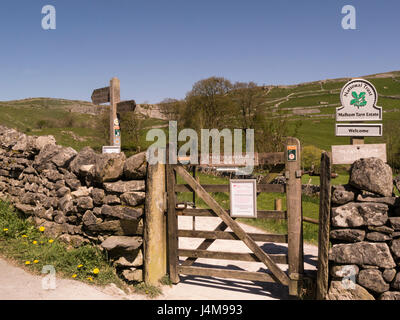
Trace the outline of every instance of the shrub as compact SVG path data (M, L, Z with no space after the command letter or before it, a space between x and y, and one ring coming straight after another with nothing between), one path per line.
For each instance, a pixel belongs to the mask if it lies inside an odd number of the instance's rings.
M304 170L311 170L313 167L315 171L319 171L320 163L321 156L322 150L312 145L307 146L303 147L302 152L302 166Z

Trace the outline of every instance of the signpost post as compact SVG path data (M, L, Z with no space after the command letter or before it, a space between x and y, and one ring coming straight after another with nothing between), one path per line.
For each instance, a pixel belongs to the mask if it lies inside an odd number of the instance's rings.
M371 124L363 123L366 121L382 121L382 108L377 106L378 96L376 89L369 81L362 79L353 79L344 85L340 93L341 107L336 108L336 122L351 122L349 123L336 123L335 128L335 136L346 136L350 137L350 146L332 146L332 160L333 164L350 164L362 157L370 157L374 156L386 161L386 144L376 145L364 145L364 137L369 136L382 136L383 125L375 123Z
M103 146L103 153L120 152L121 148L121 131L119 115L120 113L125 112L134 111L136 107L136 104L134 100L120 101L120 82L118 78L115 77L110 80L110 86L102 88L96 89L93 92L91 98L93 104L97 104L110 103L110 129L109 136L110 146Z

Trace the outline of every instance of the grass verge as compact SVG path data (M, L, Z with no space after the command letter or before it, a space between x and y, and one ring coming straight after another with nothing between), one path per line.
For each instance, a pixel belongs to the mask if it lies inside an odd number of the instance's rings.
M54 266L58 277L80 280L81 281L102 286L112 283L123 289L124 285L122 281L116 274L113 267L108 263L107 258L99 249L89 245L71 249L65 244L54 239L46 237L43 233L43 229L40 230L28 221L8 203L0 201L0 254L17 265L35 274L41 274L43 266L48 265Z

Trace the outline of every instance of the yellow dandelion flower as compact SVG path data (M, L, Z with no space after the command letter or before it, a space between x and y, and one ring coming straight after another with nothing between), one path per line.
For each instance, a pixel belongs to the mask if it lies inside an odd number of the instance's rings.
M26 261L25 264L26 265L32 264L31 263L30 261Z
M36 264L40 261L38 260L34 260L33 263Z
M45 227L41 226L39 229L40 232L44 232L45 231Z
M48 241L49 243L53 243L55 241L53 239L49 239Z
M4 228L3 231L5 231L5 232L9 230L8 228Z
M27 238L29 236L25 235L22 235L22 238Z
M91 277L86 278L90 281L93 281L93 278Z
M74 274L73 273L72 278L76 278L77 276L77 274Z
M83 265L81 264L77 266L78 269L83 267Z
M101 271L97 268L95 268L93 271L94 274L97 274Z
M35 246L38 242L36 240L32 242Z

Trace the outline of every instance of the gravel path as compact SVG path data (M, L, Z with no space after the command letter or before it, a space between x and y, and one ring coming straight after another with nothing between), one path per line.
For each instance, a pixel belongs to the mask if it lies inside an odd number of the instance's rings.
M42 288L42 276L33 275L20 268L0 258L0 300L114 300L118 299L137 300L144 300L148 297L137 294L126 294L114 285L110 285L104 288L89 285L75 280L61 279L56 278L56 290L46 290ZM230 279L193 276L181 276L181 282L177 285L163 287L163 295L159 296L156 300L279 300L288 299L287 288L275 283L267 283ZM254 271L266 270L262 263L206 259L198 259L194 266L210 266L230 269ZM209 251L251 252L241 241L217 240L210 246ZM317 252L317 246L304 245L305 257L305 270L316 270ZM196 230L213 230L219 222L219 218L205 217L196 217ZM287 244L259 243L264 250L269 253L287 253ZM180 238L179 247L183 249L194 249L201 243L203 239ZM192 217L179 217L179 229L192 229ZM240 224L247 232L262 233L258 228ZM286 265L280 265L285 271Z
M167 287L163 290L164 295L158 299L188 299L205 300L210 299L231 300L281 300L290 298L287 293L287 288L275 283L268 283L229 279L194 276L181 276L181 282L177 285L171 287ZM205 259L202 258L197 260L194 266L211 266L236 270L258 271L266 270L265 264L254 262L232 261L225 260ZM250 251L244 243L240 241L228 240L216 240L208 249L214 251L241 252L246 253ZM316 270L318 251L316 246L304 244L304 248L305 270ZM197 230L214 230L221 220L217 218L209 217L196 217L196 222L195 226ZM257 242L267 252L273 254L278 254L287 253L287 244L278 244ZM179 238L179 248L184 249L195 249L202 241L202 239L188 238ZM183 217L179 216L179 229L192 229L192 217ZM242 228L247 232L256 233L264 233L261 230L251 226L241 224ZM284 271L287 270L287 265L279 265Z

